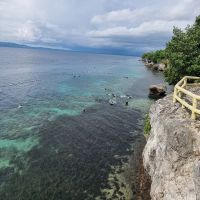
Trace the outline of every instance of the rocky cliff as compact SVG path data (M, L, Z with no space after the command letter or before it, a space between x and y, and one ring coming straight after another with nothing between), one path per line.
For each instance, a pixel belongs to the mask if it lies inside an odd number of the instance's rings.
M181 107L180 103L173 103L173 95L171 94L162 99L159 100L151 106L149 115L152 129L151 130L147 143L143 152L143 162L146 172L151 177L152 183L150 192L152 200L196 200L200 200L200 119L194 120L190 119L190 111Z

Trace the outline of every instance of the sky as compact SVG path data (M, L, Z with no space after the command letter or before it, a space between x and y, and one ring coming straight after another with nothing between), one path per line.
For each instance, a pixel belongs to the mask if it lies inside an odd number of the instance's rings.
M154 51L165 48L166 42L170 41L173 34L173 25L184 30L188 24L190 25L194 24L196 16L200 15L200 0L109 0L0 0L0 42L10 42L27 45L34 47L39 47L50 48L74 51L101 53L119 54L126 55L141 55L146 52L150 51Z

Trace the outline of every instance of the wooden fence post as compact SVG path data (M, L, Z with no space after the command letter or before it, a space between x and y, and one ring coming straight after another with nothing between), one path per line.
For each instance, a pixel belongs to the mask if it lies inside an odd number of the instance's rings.
M184 87L186 90L187 82L187 78L185 78L184 81Z
M182 107L184 110L185 107L182 103ZM182 101L185 102L184 98Z
M193 106L191 118L196 120L196 114L194 110L197 109L198 102L197 99L193 98Z
M182 95L182 92L180 90L179 92L179 96L181 99Z

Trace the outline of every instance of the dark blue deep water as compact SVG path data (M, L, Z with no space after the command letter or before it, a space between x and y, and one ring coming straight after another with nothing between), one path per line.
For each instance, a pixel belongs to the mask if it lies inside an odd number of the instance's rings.
M143 129L145 116L154 100L148 99L149 85L154 84L164 83L163 73L153 71L145 67L138 57L110 55L104 55L28 49L0 48L0 199L8 200L61 200L84 200L119 199L128 200L135 199L134 195L137 191L138 186L134 178L134 172L138 167L138 161L145 144L145 139L143 135ZM114 105L109 104L110 99L114 100ZM168 93L172 92L172 88L168 86ZM128 107L124 104L128 100ZM22 104L22 108L17 107Z

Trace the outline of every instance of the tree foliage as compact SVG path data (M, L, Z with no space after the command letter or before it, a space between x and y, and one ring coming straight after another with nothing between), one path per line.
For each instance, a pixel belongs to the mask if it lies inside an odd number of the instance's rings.
M166 44L166 55L169 60L169 63L170 67L164 71L165 76L165 80L170 84L175 84L181 79L185 76L200 76L200 14L196 19L196 20L193 26L187 26L184 33L181 29L175 27L174 26L172 40L167 43Z
M150 60L152 60L154 53L153 51L149 52L148 52L142 55L142 59L146 58Z
M154 62L154 63L158 63L162 62L162 60L166 59L166 55L165 50L157 50L156 52L150 51L152 52L148 52L142 55L142 59L146 58Z
M152 60L154 63L161 63L162 61L163 60L167 58L166 55L165 50L157 50L154 54Z

